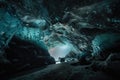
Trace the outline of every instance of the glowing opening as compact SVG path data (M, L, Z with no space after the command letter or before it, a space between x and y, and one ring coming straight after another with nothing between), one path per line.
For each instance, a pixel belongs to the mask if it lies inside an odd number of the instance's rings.
M59 45L55 47L50 49L49 52L51 56L55 58L56 61L59 61L58 59L60 58L58 57L64 57L70 52L72 48L71 45L67 44L62 44L64 45Z

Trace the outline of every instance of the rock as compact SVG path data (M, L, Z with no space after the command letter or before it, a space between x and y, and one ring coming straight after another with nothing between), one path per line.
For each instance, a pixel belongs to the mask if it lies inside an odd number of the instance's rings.
M31 73L15 78L11 79L14 80L31 80L29 79L34 80L42 80L40 79L46 80L50 80L48 79L53 80L118 80L114 78L112 78L112 77L105 74L101 72L96 72L89 69L85 69L86 66L72 66L71 63L63 63L59 64L56 64L50 65L42 70L41 70Z
M55 62L54 58L52 58L49 54L47 50L42 47L39 46L45 46L43 45L38 46L38 45L28 41L22 40L19 38L15 37L14 36L9 44L9 47L5 49L5 53L3 55L4 62L1 62L0 65L0 67L1 65L0 70L4 72L2 73L0 73L0 76L3 75L5 76L18 74L20 72L22 72L32 69L45 66L45 65L54 64ZM9 62L5 62L5 60L7 61Z
M106 60L102 61L101 60L97 61L95 60L91 65L89 68L90 68L94 71L98 72L101 71L108 75L116 78L117 79L119 79L120 73L120 54L118 53L111 53L107 58Z
M106 69L105 67L104 71L111 75L113 75L117 77L119 77L120 75L120 53L111 53L106 60L105 59L103 66L105 64Z

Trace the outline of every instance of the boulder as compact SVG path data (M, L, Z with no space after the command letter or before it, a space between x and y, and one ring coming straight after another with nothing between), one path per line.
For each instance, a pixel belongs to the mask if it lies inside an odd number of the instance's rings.
M42 47L39 47L41 46L45 46L41 44L40 46L38 46L38 45L28 41L22 40L21 39L17 37L13 37L9 44L8 43L9 48L8 46L4 51L5 51L3 55L2 56L3 59L0 62L0 72L1 70L0 76L3 75L7 76L7 74L9 75L13 75L19 73L19 72L23 72L31 69L42 67L50 64L54 64L55 62L54 58L53 58L50 56L48 51ZM9 73L11 74L8 74Z

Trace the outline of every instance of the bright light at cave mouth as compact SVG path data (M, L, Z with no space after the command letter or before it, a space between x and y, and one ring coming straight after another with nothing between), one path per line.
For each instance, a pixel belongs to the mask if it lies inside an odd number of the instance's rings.
M55 58L56 61L59 61L58 59L60 58L58 57L64 57L70 52L72 48L71 45L67 44L62 44L64 45L59 45L55 47L50 49L49 52L51 56Z

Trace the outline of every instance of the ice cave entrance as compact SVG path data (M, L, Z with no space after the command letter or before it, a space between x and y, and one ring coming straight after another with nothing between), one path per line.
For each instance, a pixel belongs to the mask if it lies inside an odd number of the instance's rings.
M67 44L63 44L61 45L55 46L55 47L50 49L49 52L52 57L54 57L57 63L60 63L59 58L59 57L63 58L64 57L71 51L72 47L71 45Z

